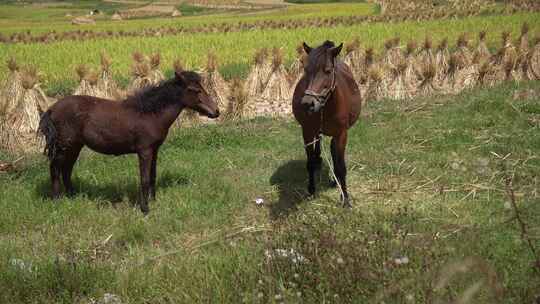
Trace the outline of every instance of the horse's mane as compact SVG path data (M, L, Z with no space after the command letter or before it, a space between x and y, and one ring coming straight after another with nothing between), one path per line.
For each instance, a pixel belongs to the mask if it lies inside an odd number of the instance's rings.
M175 77L159 82L158 84L145 87L135 92L125 100L125 104L135 107L139 112L146 113L154 113L158 112L168 105L175 102L181 102L175 99L185 87L181 85ZM190 83L193 82L201 82L201 77L197 73L189 71L181 72L186 82Z
M334 42L327 40L322 44L322 45L316 48L312 49L310 53L309 54L309 58L313 60L309 60L309 62L312 62L316 64L316 65L320 63L319 62L320 58L325 58L328 49L335 47L335 46Z

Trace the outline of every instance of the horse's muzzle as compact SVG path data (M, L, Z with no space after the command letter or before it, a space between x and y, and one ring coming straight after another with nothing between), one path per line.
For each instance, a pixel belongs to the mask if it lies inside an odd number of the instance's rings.
M318 112L322 108L322 104L321 103L318 99L313 96L307 95L306 95L302 97L301 103L305 108L307 110L308 114L310 114Z

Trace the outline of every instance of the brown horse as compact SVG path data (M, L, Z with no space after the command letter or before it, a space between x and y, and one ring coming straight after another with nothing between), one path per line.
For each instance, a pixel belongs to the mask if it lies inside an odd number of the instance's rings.
M140 206L142 213L149 213L148 199L155 199L156 166L159 148L166 138L169 128L185 107L189 108L211 118L219 117L219 108L201 85L201 78L196 72L176 72L174 78L164 81L157 86L145 89L121 102L114 101L87 96L68 96L60 100L41 116L39 129L46 139L45 151L50 161L50 176L52 184L52 198L58 198L61 193L60 176L61 176L67 193L71 195L74 191L71 180L72 169L84 145L99 153L114 155L137 153L139 161L140 179Z
M308 191L312 196L315 192L315 173L322 165L320 142L322 134L332 137L331 144L331 152L336 180L332 179L332 184L340 186L342 194L341 199L344 207L351 207L347 190L346 181L345 149L347 142L347 130L353 126L358 119L361 108L361 95L350 68L337 57L342 48L342 44L336 47L332 41L326 41L320 46L313 49L304 43L303 47L308 56L308 62L303 76L295 88L292 104L294 116L301 125L307 158L307 168L309 175Z

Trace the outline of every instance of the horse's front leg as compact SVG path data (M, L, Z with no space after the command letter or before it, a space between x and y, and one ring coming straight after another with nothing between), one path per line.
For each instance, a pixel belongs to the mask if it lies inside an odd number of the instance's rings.
M307 132L305 130L303 135L304 139L305 150L307 157L307 169L309 177L308 187L308 191L310 195L314 195L316 190L315 181L315 175L316 171L320 169L322 163L320 145L320 139L318 132L312 131Z
M347 132L343 131L340 135L332 138L331 145L331 149L334 171L335 176L337 179L337 185L341 192L341 200L344 207L350 208L352 207L349 201L349 196L347 190L346 179L347 171L345 161L345 150L347 142Z
M138 152L139 163L140 175L140 209L145 215L149 213L148 201L149 197L150 190L151 172L152 163L153 151L152 149L146 149Z

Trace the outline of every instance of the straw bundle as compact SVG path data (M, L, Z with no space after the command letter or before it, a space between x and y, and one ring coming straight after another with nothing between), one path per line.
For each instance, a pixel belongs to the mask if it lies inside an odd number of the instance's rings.
M135 52L133 55L134 63L131 70L133 79L129 86L127 90L129 94L131 94L146 87L155 85L164 79L164 76L158 68L160 63L160 57L158 53L154 54L151 59L145 56L138 52Z
M417 60L420 65L419 64L420 73L418 74L422 74L422 67L427 66L434 64L435 64L436 59L434 54L433 53L433 43L431 37L427 36L424 41L421 51L419 52L417 56Z
M540 80L540 37L535 38L535 44L533 48L529 51L529 53L527 57L527 77L532 80Z
M387 97L387 82L385 81L383 68L378 65L372 65L368 72L369 78L368 82L369 84L368 88L366 92L366 101L371 101L369 100L377 101Z
M385 49L385 53L383 59L383 63L391 68L396 68L398 64L402 63L403 55L399 47L400 41L400 39L401 38L397 37L392 39L387 40L384 44Z
M260 95L263 91L269 79L272 72L272 63L268 59L268 50L264 48L256 52L254 60L254 64L247 78L246 85L246 89L248 93L248 96L252 97Z
M17 105L17 103L20 99L24 91L22 84L22 79L18 64L13 58L7 59L7 65L10 73L0 88L0 116L3 114L10 113Z
M303 75L304 71L304 68L307 64L308 57L304 50L302 45L298 45L296 49L297 53L297 56L295 60L291 66L289 72L289 77L291 86L296 86L296 85Z
M205 70L202 76L202 83L204 87L210 96L217 104L220 109L226 109L228 106L230 92L227 84L221 75L218 70L218 61L216 56L213 52L209 52L207 56L207 62Z
M466 34L461 34L458 39L457 42L457 52L456 50L457 55L461 57L460 59L466 67L472 64L473 55L469 48L469 42Z
M435 63L431 63L423 66L422 71L422 81L418 88L418 95L423 96L430 96L436 93L439 89L435 82L435 77L437 73L437 67Z
M462 52L458 51L450 56L449 65L449 72L443 87L443 90L447 93L452 94L456 94L462 91L475 85L478 78L477 73L478 69L475 65L467 64L467 59ZM472 64L472 58L471 61Z
M478 45L475 51L474 56L476 56L477 57L479 61L484 61L488 60L491 56L491 54L488 48L487 47L485 40L486 36L486 32L482 30L479 34L479 38Z
M410 41L407 45L405 54L405 58L406 68L404 74L404 81L406 86L414 91L415 91L419 84L419 78L416 71L418 69L418 65L422 66L422 63L418 61L415 57L415 52L418 44L414 41Z
M414 96L414 92L416 88L412 86L408 86L405 80L405 72L408 67L408 62L404 59L400 62L395 62L396 65L391 67L390 69L393 77L388 88L388 97L392 99L397 100L409 99Z
M373 66L375 61L375 57L373 48L368 48L365 52L363 63L361 68L358 74L358 78L356 79L360 87L361 92L366 92L369 88L370 77L369 72Z
M246 114L248 98L246 90L245 90L243 81L239 78L234 78L231 83L228 107L225 110L225 119L230 120L238 120L243 118Z
M273 114L280 115L286 115L290 113L291 109L289 106L289 101L292 95L292 91L287 78L287 74L282 62L283 62L283 54L281 48L274 48L272 52L273 53L272 62L272 73L264 90L261 97L271 103L274 109Z
M74 91L73 95L77 95L98 96L99 94L99 90L97 85L98 77L97 73L92 69L88 68L85 64L81 64L75 69L80 81L79 85Z
M119 21L123 20L122 16L117 12L116 12L111 16L111 20L115 21Z
M18 100L14 101L15 107L9 112L5 112L5 118L0 121L0 147L13 152L34 152L41 151L43 147L43 139L35 135L39 127L40 114L49 108L49 101L39 86L39 76L35 67L26 67L21 72L21 76L22 94L18 94Z
M446 79L449 68L449 63L450 53L448 49L448 41L446 38L442 40L437 49L437 52L435 56L436 74L434 80L438 87L443 86Z
M112 77L112 73L110 69L112 62L110 58L106 53L102 52L101 55L101 72L99 77L97 81L97 89L98 93L97 97L109 99L114 99L118 100L122 99L118 90L118 86Z
M355 79L358 80L364 65L364 52L361 48L359 39L355 38L353 41L345 45L345 52L346 54L344 59L344 63L348 65L353 73Z

